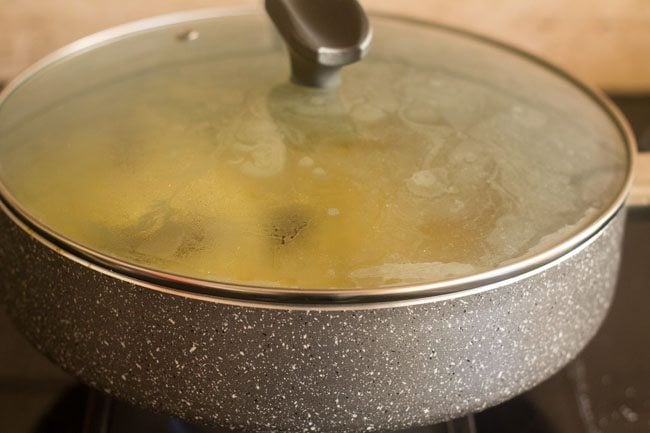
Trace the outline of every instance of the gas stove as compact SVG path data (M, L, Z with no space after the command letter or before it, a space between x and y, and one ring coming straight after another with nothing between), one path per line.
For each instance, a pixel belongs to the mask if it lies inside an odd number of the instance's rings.
M434 426L405 430L410 433L625 433L650 432L650 315L646 313L650 304L650 267L647 259L650 255L650 210L630 210L623 253L623 262L616 295L610 314L597 336L577 358L557 374L528 392L500 405L470 416ZM32 348L15 330L5 315L0 313L0 431L10 433L213 433L220 432L186 424L181 420L144 411L82 386L56 368ZM650 96L613 97L630 121L638 137L640 148L650 151Z

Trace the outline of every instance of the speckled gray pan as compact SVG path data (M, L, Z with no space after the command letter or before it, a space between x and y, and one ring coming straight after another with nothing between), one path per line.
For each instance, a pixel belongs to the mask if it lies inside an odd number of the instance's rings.
M4 214L0 218L0 280L6 309L31 342L59 365L91 385L130 402L197 421L244 431L371 431L429 424L488 407L522 392L549 376L576 355L597 330L610 304L618 268L625 212L619 212L602 232L568 255L534 272L493 287L424 299L418 304L342 311L248 307L219 302L215 299L154 290L103 273L69 259L35 239Z
M573 358L596 332L610 306L618 270L625 214L624 201L630 189L635 145L624 119L599 95L566 76L601 107L621 133L629 154L625 183L615 201L586 228L562 244L516 263L446 286L425 285L325 292L226 285L192 285L179 276L143 273L120 262L110 262L61 237L24 212L0 183L0 292L6 310L29 340L54 362L92 386L132 403L209 425L250 432L356 432L399 429L443 421L499 403L539 383ZM123 37L132 27L86 39L39 63L9 86L0 99L56 60L102 42L107 37ZM168 17L162 23L176 22L179 18Z

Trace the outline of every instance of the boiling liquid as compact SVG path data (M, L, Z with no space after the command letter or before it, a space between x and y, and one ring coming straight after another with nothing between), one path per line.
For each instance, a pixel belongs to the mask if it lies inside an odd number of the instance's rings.
M285 71L270 56L254 68L248 60L163 68L90 90L39 116L22 129L15 129L5 138L2 177L11 180L13 194L39 221L76 242L131 263L176 274L215 281L303 288L352 288L436 281L486 270L536 252L542 242L553 244L555 234L570 235L607 204L607 193L618 189L623 158L606 149L594 149L592 136L582 137L570 123L507 95L444 75L436 76L397 65L369 64L347 75L340 91L307 90L283 83ZM553 122L552 138L545 126Z

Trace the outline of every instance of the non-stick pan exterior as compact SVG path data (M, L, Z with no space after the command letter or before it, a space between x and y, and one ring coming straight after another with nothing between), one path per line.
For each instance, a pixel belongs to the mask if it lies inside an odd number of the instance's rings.
M497 286L430 298L411 305L382 304L344 311L270 308L238 305L155 290L113 277L69 259L34 238L0 211L0 282L7 311L32 343L59 365L91 385L130 402L186 418L247 431L367 431L430 424L493 405L526 390L552 374L578 353L599 327L611 302L619 263L624 214L621 210L598 235L571 253L538 270Z

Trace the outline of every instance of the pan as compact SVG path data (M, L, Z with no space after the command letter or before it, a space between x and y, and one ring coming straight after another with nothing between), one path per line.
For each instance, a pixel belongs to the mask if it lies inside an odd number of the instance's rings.
M454 28L385 16L366 16L355 1L267 1L268 18L260 9L220 9L176 14L140 21L87 37L45 58L10 83L0 98L0 286L5 309L27 338L54 362L89 385L131 403L199 423L242 431L360 431L393 430L436 423L495 405L536 385L573 359L598 330L611 302L618 273L627 199L631 189L636 148L627 123L605 97L559 69L516 48ZM641 187L634 202L645 200Z

